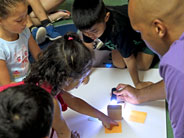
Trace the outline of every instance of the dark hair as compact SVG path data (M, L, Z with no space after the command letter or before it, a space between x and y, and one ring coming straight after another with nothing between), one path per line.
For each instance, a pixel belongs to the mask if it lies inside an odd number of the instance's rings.
M17 3L21 2L26 3L26 0L0 0L0 18L6 18L8 15L10 11L8 10L10 10L12 6L16 6Z
M52 87L52 91L51 94L55 96L57 93L61 91L61 87L63 87L66 83L66 82L69 77L75 80L80 78L87 72L91 69L92 65L92 54L90 50L86 47L85 46L80 39L77 34L73 33L69 33L65 35L61 39L57 40L54 44L49 46L39 57L38 62L34 63L31 69L31 73L30 74L25 80L25 82L32 83L36 84L37 83L41 84L45 82L49 83Z
M52 124L53 112L54 107L53 102L51 95L41 88L35 85L27 84L23 85L21 85L9 88L0 93L0 137L3 138L42 138L48 136Z
M106 14L106 9L104 4L102 0L74 0L74 2L72 8L72 18L74 23L79 30L82 30L89 29L94 25L97 23L103 22L105 18Z

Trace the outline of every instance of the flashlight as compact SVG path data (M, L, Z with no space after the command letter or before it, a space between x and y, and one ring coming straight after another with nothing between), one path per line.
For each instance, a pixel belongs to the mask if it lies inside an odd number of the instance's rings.
M111 93L111 102L113 100L117 100L117 96L112 92L116 91L116 88L112 88Z
M117 103L117 96L114 94L112 93L117 90L115 89L117 88L112 88L111 93L111 100L110 104L112 105L116 105Z

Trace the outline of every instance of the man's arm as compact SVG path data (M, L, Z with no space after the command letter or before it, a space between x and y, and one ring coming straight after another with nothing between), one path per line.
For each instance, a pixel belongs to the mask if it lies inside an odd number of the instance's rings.
M140 104L146 102L157 100L164 99L166 98L165 88L164 81L162 80L158 82L147 87L140 89L133 88L132 86L123 84L119 84L116 89L118 90L122 89L121 91L115 92L113 93L117 95L117 96L120 101L125 101L134 104Z

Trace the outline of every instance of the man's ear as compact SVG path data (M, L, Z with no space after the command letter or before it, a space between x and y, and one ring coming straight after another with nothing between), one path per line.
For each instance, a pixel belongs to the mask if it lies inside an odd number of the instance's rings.
M110 16L110 12L107 12L105 18L105 22L107 22L108 21Z
M167 28L165 24L160 20L159 19L155 19L153 22L153 26L156 33L156 35L157 33L160 38L161 38L165 37L167 32Z

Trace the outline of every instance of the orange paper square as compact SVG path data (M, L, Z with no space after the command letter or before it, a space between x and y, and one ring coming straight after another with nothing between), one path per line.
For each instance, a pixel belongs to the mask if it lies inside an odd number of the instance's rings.
M140 123L144 123L146 118L147 114L146 112L143 112L132 110L130 115L129 120L135 122Z
M105 133L122 133L122 123L120 122L117 123L120 125L116 126L112 126L114 127L110 130L106 128L105 129Z

